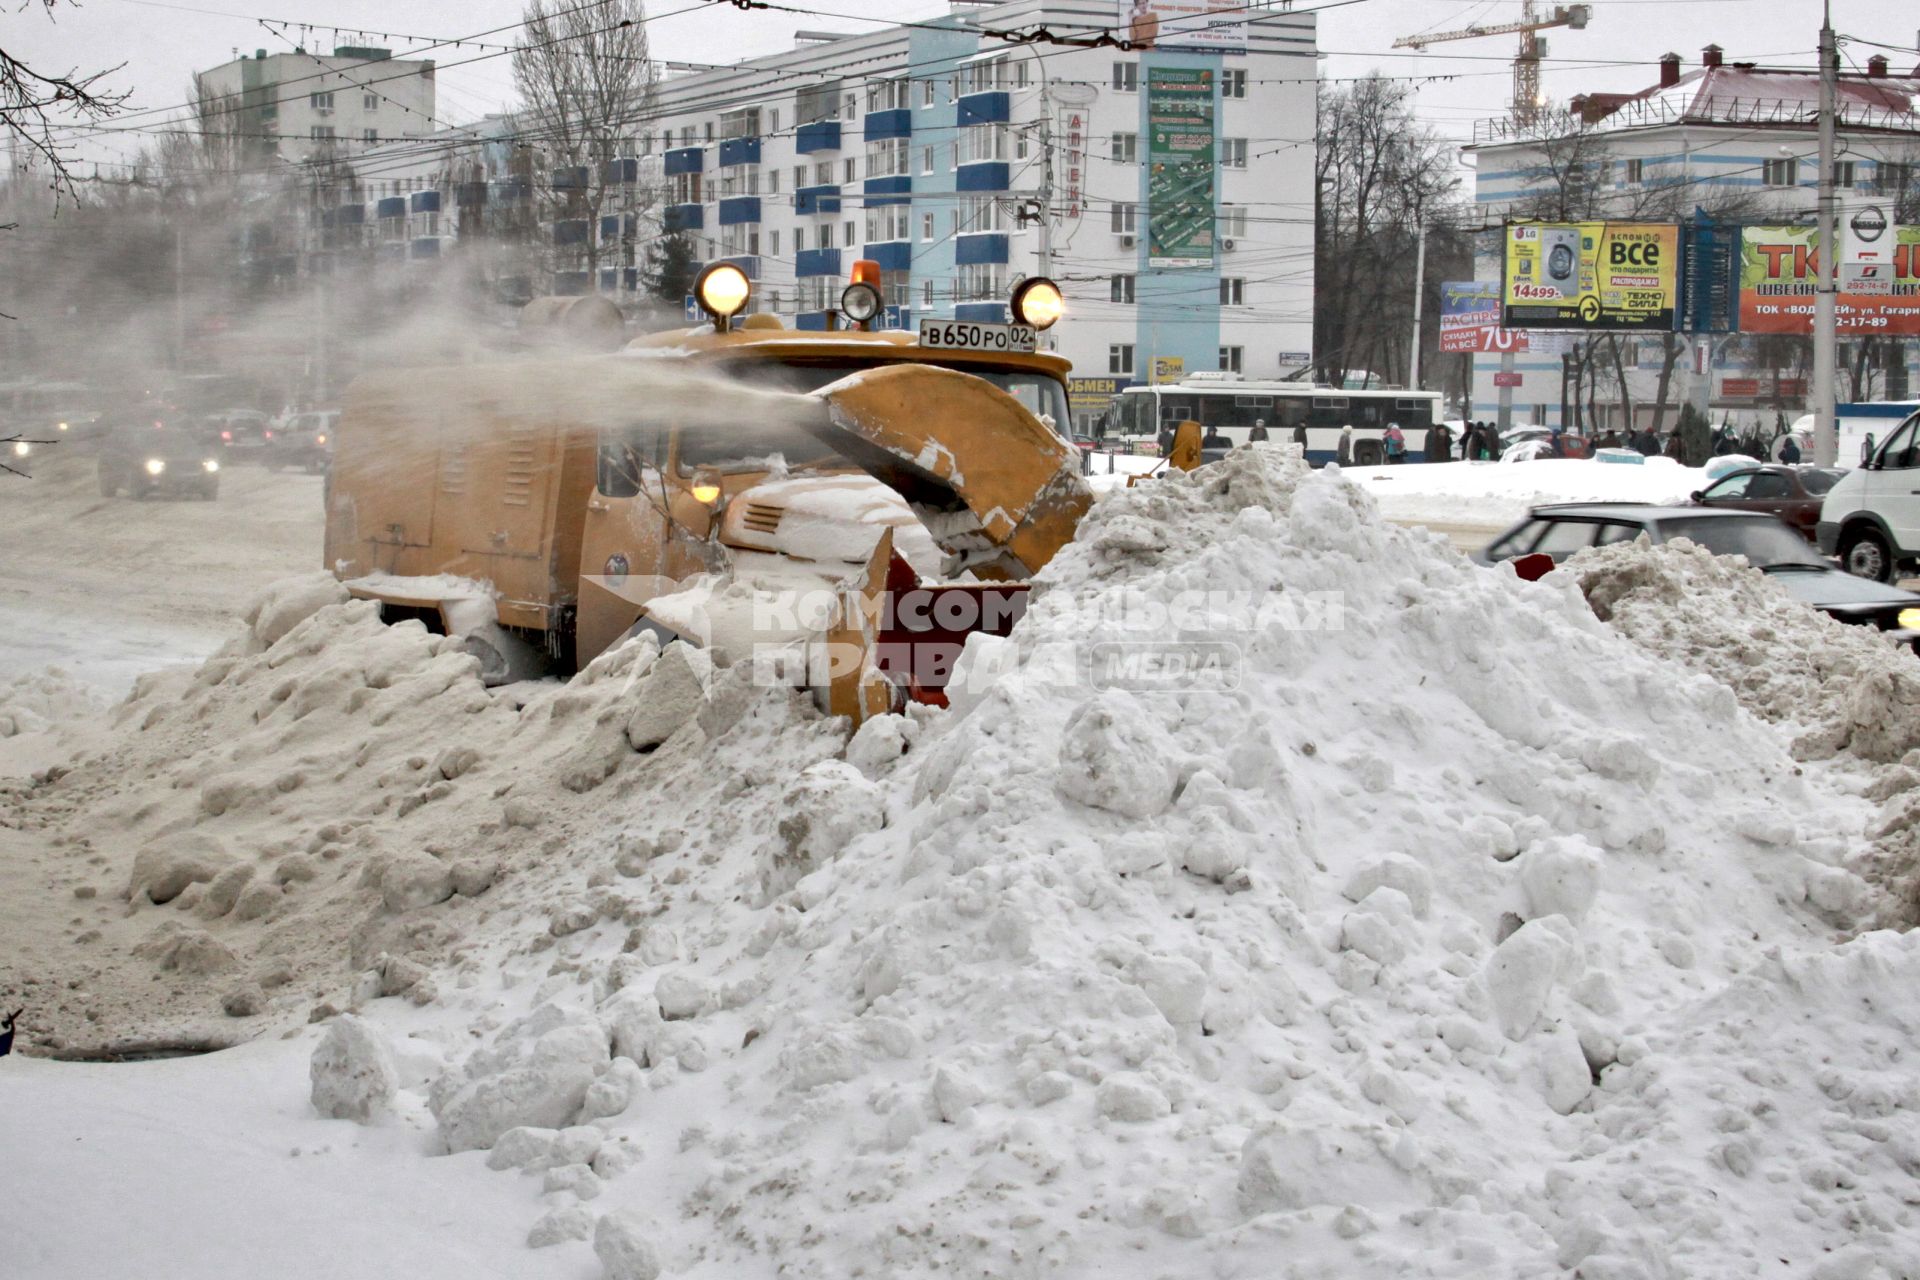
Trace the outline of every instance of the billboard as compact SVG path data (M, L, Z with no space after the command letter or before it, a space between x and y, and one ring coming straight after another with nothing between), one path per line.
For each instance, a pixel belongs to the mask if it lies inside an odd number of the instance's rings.
M1441 311L1439 323L1439 346L1442 353L1526 351L1530 348L1526 332L1501 328L1501 285L1494 281L1444 282L1441 286Z
M1136 49L1191 49L1218 52L1245 52L1247 45L1247 17L1250 6L1242 0L1119 0L1118 15L1123 37Z
M1215 227L1215 72L1211 69L1150 68L1147 78L1148 176L1148 256L1150 268L1210 268L1214 261Z
M1506 230L1503 318L1509 328L1608 330L1631 329L1674 330L1678 295L1679 236L1676 224L1587 222L1560 224L1510 224Z
M1812 333L1819 262L1817 229L1806 226L1747 226L1741 232L1737 304L1737 328L1746 333L1805 335ZM1843 245L1840 286L1835 309L1837 331L1843 335L1920 335L1920 225L1884 225L1868 247L1883 256L1862 260L1860 249ZM1867 275L1869 268L1884 278Z

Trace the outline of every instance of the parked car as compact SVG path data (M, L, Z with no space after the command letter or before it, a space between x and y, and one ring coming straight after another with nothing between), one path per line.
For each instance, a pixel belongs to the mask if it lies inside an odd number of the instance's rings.
M211 501L218 496L221 448L217 436L211 436L203 429L155 422L114 427L104 437L97 468L101 495L110 498L123 489L134 499L144 500L158 493L192 495Z
M297 412L268 429L263 461L270 470L282 467L301 467L311 472L323 471L330 462L335 423L340 416L338 410Z
M1587 437L1573 432L1562 432L1559 439L1561 452L1555 453L1553 447L1553 433L1551 428L1527 425L1512 427L1501 436L1501 458L1505 461L1527 461L1559 457L1578 459L1592 457L1593 446Z
M203 415L200 425L226 449L241 451L264 448L272 439L274 434L270 420L266 414L255 410L227 410Z
M1845 473L1838 469L1771 465L1743 468L1724 476L1690 496L1693 505L1750 511L1779 516L1812 542L1824 499Z
M1585 503L1542 506L1487 546L1475 559L1487 565L1511 560L1522 577L1539 578L1582 548L1635 539L1644 534L1657 544L1684 537L1718 555L1739 555L1785 587L1795 598L1843 623L1874 626L1920 651L1920 593L1869 582L1839 570L1815 552L1796 529L1770 514L1707 507Z
M1837 555L1847 572L1879 582L1889 582L1920 558L1920 412L1906 418L1861 466L1848 471L1825 497L1816 527L1817 542L1823 553Z

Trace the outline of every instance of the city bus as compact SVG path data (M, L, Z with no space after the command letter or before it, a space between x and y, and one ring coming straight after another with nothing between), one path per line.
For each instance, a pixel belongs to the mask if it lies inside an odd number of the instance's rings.
M1353 426L1353 465L1376 465L1386 461L1382 437L1388 424L1397 424L1405 436L1408 462L1424 461L1425 432L1443 416L1440 392L1396 389L1343 389L1303 382L1247 380L1230 375L1197 374L1176 383L1128 387L1116 392L1099 428L1101 439L1116 444L1123 438L1157 440L1163 430L1187 419L1217 431L1235 445L1244 444L1255 421L1263 419L1274 442L1292 442L1296 426L1306 425L1308 459L1316 463L1335 461L1341 427Z

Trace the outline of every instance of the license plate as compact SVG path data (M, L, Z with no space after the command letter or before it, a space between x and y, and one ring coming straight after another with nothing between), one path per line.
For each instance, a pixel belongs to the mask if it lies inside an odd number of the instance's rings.
M959 349L1014 353L1031 353L1037 349L1036 331L1029 325L1003 324L924 319L919 324L919 344L931 348Z

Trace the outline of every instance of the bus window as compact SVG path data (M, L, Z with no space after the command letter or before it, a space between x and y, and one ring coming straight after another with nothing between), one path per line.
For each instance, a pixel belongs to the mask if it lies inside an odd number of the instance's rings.
M1418 399L1398 398L1394 403L1396 419L1404 429L1417 426L1423 429L1431 426L1433 422L1432 412L1433 402L1428 399Z
M1309 407L1306 401L1290 397L1280 399L1268 419L1270 428L1283 429L1289 432L1294 428L1309 421Z
M1309 419L1309 426L1338 428L1349 423L1348 411L1349 403L1346 398L1326 397L1316 397L1312 400Z
M1357 428L1384 428L1387 419L1383 411L1383 402L1373 399L1366 399L1350 405L1348 421Z
M1161 400L1160 420L1164 423L1177 423L1183 421L1194 420L1192 407L1188 404Z

